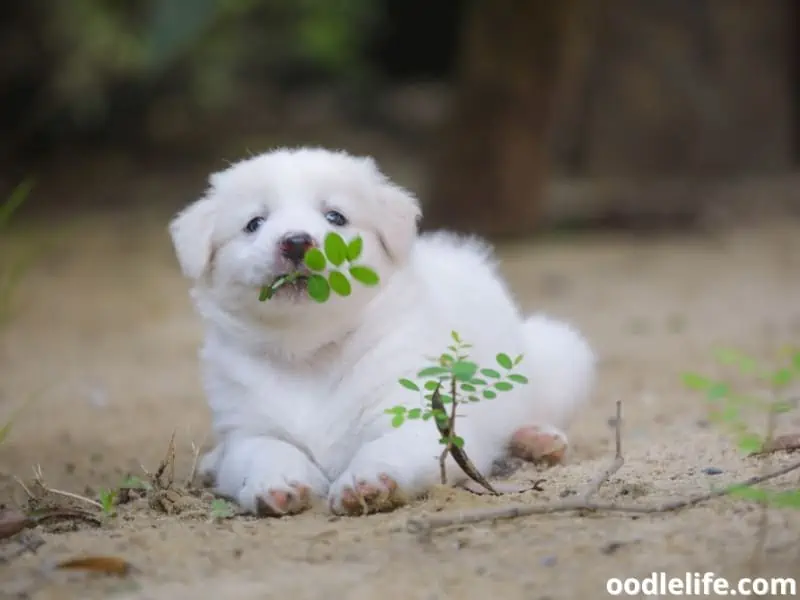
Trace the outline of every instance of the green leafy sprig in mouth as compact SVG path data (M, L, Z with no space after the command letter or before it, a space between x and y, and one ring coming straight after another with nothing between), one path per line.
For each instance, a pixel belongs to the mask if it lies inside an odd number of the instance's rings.
M291 285L298 282L307 285L310 276L306 273L297 271L280 275L273 280L273 282L268 285L261 288L259 296L259 301L265 301L273 297L278 290L288 285Z
M262 302L272 298L279 289L301 281L312 299L320 303L327 301L332 291L342 297L349 296L352 291L351 278L367 287L378 285L380 280L378 274L372 269L366 266L353 264L361 255L363 244L361 237L356 237L348 243L335 232L329 232L325 238L323 248L312 247L305 253L304 262L307 271L298 271L278 276L272 283L261 288L259 298ZM327 278L322 272L328 270Z

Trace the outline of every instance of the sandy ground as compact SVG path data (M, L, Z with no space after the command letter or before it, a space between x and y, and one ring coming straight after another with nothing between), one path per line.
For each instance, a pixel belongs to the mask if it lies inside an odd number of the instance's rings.
M386 597L400 600L458 598L591 599L605 597L608 577L644 577L657 570L682 578L686 572L713 572L731 579L752 575L752 554L761 510L745 501L722 498L676 513L647 515L563 513L445 528L422 540L405 530L409 516L515 503L544 504L568 497L605 468L612 456L614 402L624 401L623 441L626 464L599 493L600 500L648 505L698 494L798 459L784 453L761 459L742 456L722 430L708 425L702 397L681 387L681 374L690 369L723 376L712 355L717 346L735 347L771 362L778 349L800 335L800 225L782 224L691 235L629 239L607 236L570 236L500 249L504 268L522 305L570 319L586 331L602 358L600 381L592 405L572 428L573 451L567 464L537 472L531 467L515 474L517 478L544 478L542 490L497 498L442 488L426 500L387 515L334 519L320 511L275 521L246 518L214 519L206 509L169 516L152 509L143 500L124 505L100 526L44 527L34 533L45 543L35 551L11 557L17 538L0 546L0 596L15 598L285 598L310 599ZM45 248L19 292L16 316L0 338L0 418L8 415L29 396L37 397L16 420L10 439L0 449L0 502L24 506L27 497L12 475L30 482L32 465L40 464L48 486L94 496L101 488L118 485L125 474L156 469L175 429L177 478L190 473L193 443L201 445L209 427L195 359L200 333L165 232L166 217L135 214L85 218L71 223L44 222L18 235L24 241L45 239L57 226L65 232ZM763 575L800 576L800 511L771 510ZM57 573L48 568L57 561L86 554L104 554L125 557L139 572L127 578ZM774 487L797 485L797 473L776 481ZM800 427L797 418L781 422L787 432ZM747 389L752 380L733 378Z

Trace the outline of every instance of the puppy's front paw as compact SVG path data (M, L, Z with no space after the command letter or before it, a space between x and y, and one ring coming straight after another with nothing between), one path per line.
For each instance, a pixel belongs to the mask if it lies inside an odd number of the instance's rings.
M406 503L406 499L397 481L386 473L380 473L368 477L357 475L351 472L346 472L332 485L328 497L329 507L332 512L336 514L356 516L380 512L388 512Z
M232 498L246 511L260 516L277 517L299 513L310 508L315 497L323 498L328 490L328 481L316 466L298 449L282 441L266 438L243 438L229 441L219 455L216 477L216 490L221 494Z
M240 505L245 509L259 516L270 517L277 517L299 513L311 507L312 497L312 490L310 486L299 482L295 482L287 484L283 483L262 481L253 485L248 484L243 487L237 499Z

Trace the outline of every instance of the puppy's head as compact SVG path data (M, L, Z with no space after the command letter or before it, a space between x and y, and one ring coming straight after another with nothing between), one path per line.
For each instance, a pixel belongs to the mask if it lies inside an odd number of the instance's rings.
M416 236L420 209L413 195L391 183L380 171L372 160L320 149L282 149L245 160L211 176L206 194L177 215L169 227L178 261L185 276L193 280L198 288L215 291L215 298L264 313L293 310L313 302L306 294L304 277L282 288L267 302L258 302L259 289L286 274L306 272L303 257L308 248L323 245L326 233L334 230L347 240L359 235L363 241L363 250L358 262L374 269L381 276L381 285L367 290L354 281L352 297L339 298L332 294L328 304L354 307L353 302L376 293L407 259Z

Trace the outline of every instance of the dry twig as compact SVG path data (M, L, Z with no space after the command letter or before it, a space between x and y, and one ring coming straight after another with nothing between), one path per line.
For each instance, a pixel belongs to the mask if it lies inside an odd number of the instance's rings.
M620 420L616 424L617 451L613 464L588 486L581 498L545 505L517 504L466 511L443 513L437 515L411 518L407 521L407 530L411 533L426 535L435 529L476 523L493 520L576 511L581 512L607 512L648 515L672 512L695 506L713 499L728 495L735 489L753 486L782 476L800 469L800 460L772 472L752 477L740 483L690 498L671 501L650 506L595 502L590 499L602 486L624 463L621 446Z
M194 442L191 442L193 457L192 465L186 482L185 487L188 488L192 487L195 478L197 473L200 451L200 446L195 444Z
M55 495L57 495L89 504L100 510L103 510L103 505L96 501L81 495L48 487L44 480L42 470L40 464L33 468L35 482L46 492ZM29 490L23 485L23 488L29 496L33 497Z

